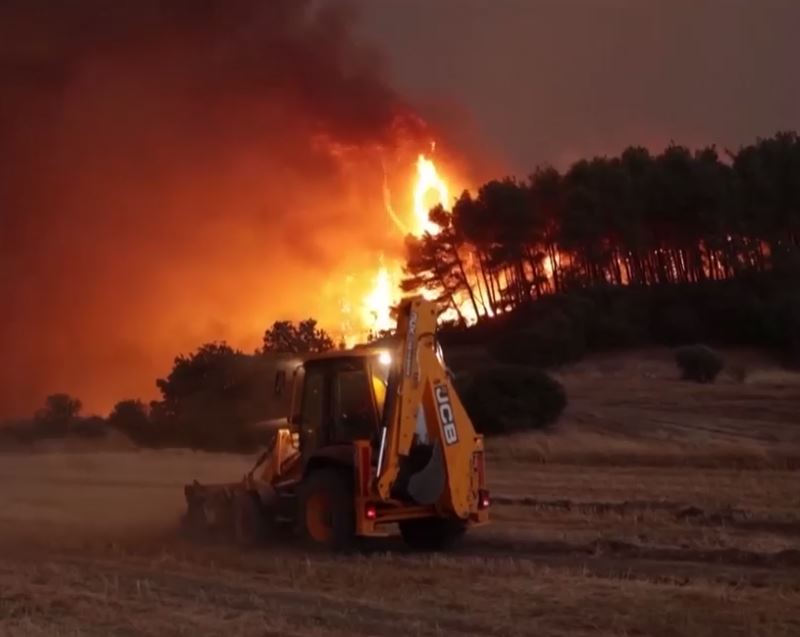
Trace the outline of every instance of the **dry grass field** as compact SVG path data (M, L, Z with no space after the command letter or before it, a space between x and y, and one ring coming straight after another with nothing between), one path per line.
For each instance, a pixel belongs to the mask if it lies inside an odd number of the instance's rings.
M244 472L249 458L175 451L69 451L49 449L0 455L0 635L306 635L659 635L800 635L800 375L776 369L745 351L727 354L748 375L724 376L714 386L680 383L667 351L654 351L592 359L560 373L571 402L557 430L489 442L494 524L474 532L457 551L443 555L411 554L392 538L354 556L308 555L291 543L244 553L224 546L195 546L178 539L175 522L183 507L181 486L187 479L228 480Z

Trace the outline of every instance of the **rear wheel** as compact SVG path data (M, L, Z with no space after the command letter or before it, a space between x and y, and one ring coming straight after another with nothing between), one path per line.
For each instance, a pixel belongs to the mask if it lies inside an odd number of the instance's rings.
M404 541L411 549L425 551L437 551L449 549L456 545L466 532L466 525L460 520L441 518L422 518L402 521L398 524Z
M355 512L352 488L352 483L342 471L326 468L315 470L304 479L299 489L299 502L298 521L301 537L310 548L322 548L330 550L346 550L353 545L355 537Z

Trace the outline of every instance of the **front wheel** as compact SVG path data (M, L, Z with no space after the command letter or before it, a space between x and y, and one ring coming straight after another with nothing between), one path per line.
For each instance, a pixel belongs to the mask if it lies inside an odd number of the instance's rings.
M466 526L461 520L442 518L422 518L403 521L399 523L400 531L404 541L411 549L425 551L439 551L451 548L459 542L466 532Z
M299 507L298 516L300 536L309 547L339 551L348 550L355 542L355 510L353 492L351 482L343 472L326 468L315 470L305 478L300 486L298 503Z

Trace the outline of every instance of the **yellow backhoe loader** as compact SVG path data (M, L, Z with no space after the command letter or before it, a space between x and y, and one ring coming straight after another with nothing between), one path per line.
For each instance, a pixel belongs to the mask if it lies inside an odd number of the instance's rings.
M276 430L272 443L241 481L224 485L203 485L196 482L184 488L188 507L185 522L189 530L227 534L247 546L279 533L298 534L310 546L340 550L350 548L357 538L386 535L388 525L397 525L406 544L417 549L443 549L460 537L470 527L488 522L490 501L486 485L483 438L477 434L453 387L436 338L436 310L433 302L415 296L400 303L396 334L387 347L365 347L308 356L292 373L290 409L283 425Z

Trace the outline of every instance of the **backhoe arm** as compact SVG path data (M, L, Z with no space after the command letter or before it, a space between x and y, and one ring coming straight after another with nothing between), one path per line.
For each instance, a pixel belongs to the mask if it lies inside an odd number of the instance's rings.
M427 497L440 508L464 519L477 509L483 460L483 438L477 434L450 380L436 344L436 304L420 297L404 300L399 312L397 333L398 343L394 354L383 421L377 479L377 492L384 501L392 498L398 480L405 477L409 486L408 493L419 501ZM424 468L408 467L416 445L427 446L431 457Z

